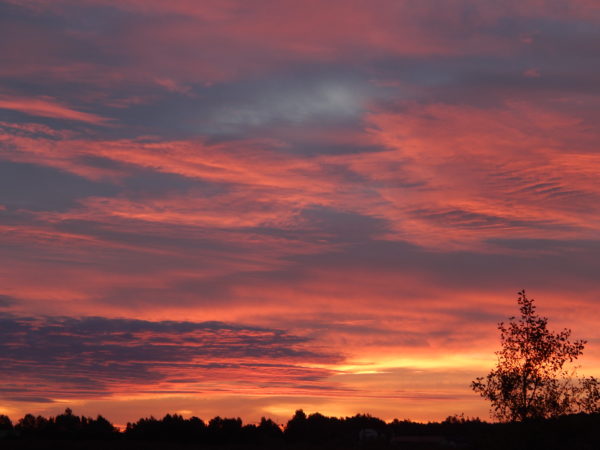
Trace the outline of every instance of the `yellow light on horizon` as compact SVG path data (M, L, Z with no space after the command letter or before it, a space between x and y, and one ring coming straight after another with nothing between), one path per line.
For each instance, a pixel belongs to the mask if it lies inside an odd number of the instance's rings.
M417 370L422 369L487 369L493 364L494 358L488 355L478 354L458 354L454 355L446 355L434 358L430 357L384 357L378 360L355 360L349 364L343 364L332 368L343 373L356 374L371 374L384 373L393 369L404 368L408 368Z

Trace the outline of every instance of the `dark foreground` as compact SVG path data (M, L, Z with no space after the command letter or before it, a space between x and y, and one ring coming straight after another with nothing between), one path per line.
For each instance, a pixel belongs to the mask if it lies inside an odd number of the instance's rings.
M216 417L207 423L197 418L186 419L177 415L167 415L163 419L147 418L128 424L126 430L120 431L102 417L95 419L75 416L69 409L63 414L49 419L27 415L14 426L5 416L0 416L0 450L49 450L60 449L71 450L98 449L121 450L203 450L283 449L287 450L324 449L409 449L540 450L545 449L600 450L600 414L580 414L523 423L489 423L474 419L450 417L444 421L424 424L398 420L388 423L367 415L343 418L327 417L317 413L307 416L301 410L284 426L280 426L268 419L263 419L258 425L250 424L243 425L241 420Z

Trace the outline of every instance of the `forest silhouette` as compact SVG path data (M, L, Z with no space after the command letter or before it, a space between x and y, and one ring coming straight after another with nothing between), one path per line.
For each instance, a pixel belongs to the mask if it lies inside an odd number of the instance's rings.
M48 418L27 414L14 424L7 416L0 416L0 447L4 449L85 449L106 448L117 449L208 448L270 448L296 449L309 448L386 448L419 449L455 448L474 449L524 449L587 449L600 448L600 414L576 414L547 419L532 419L524 422L492 423L460 416L451 416L440 422L419 423L408 420L394 420L388 423L378 418L363 414L342 418L330 417L317 413L306 415L301 409L283 426L265 417L257 424L244 424L240 418L226 418L216 417L206 422L196 417L185 418L177 414L167 414L161 420L153 417L139 419L120 430L102 416L94 418L76 415L68 408L63 414Z

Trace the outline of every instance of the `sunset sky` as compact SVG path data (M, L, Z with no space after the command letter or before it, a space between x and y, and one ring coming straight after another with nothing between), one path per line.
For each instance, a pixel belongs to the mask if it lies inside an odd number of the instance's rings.
M499 343L496 323L517 313L516 292L525 287L553 328L572 327L574 337L589 340L581 361L583 374L600 376L600 4L597 0L117 0L0 0L0 413L17 419L27 412L52 416L71 406L76 414L102 414L119 425L149 415L239 416L252 423L264 415L283 422L297 409L339 416L368 413L387 419L438 420L457 413L488 418L488 405L468 388L471 380L492 368Z

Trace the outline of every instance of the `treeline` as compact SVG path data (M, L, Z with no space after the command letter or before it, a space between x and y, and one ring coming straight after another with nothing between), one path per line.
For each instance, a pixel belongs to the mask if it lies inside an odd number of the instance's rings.
M127 448L133 442L152 442L155 446L163 443L212 447L283 447L298 448L311 447L348 448L369 446L374 447L428 448L519 449L579 449L600 448L600 414L581 414L543 420L534 420L523 423L491 423L452 415L442 422L418 423L407 420L397 420L387 423L380 419L362 414L344 418L328 417L318 413L307 415L299 409L285 426L280 426L270 419L264 418L257 424L244 424L240 418L226 418L216 417L207 422L197 417L185 418L177 414L168 414L161 419L149 417L128 424L124 430L119 430L101 416L94 418L74 415L69 408L63 414L48 418L28 414L14 424L7 416L0 415L0 439L6 442L25 444L13 448L29 448L26 444L42 441L104 442L103 449L109 440L113 448Z
M119 430L105 418L99 415L96 419L90 417L78 416L74 415L71 409L66 409L64 413L56 416L48 418L27 414L14 425L8 416L0 415L0 438L40 438L75 439L73 440L86 439L94 440L99 439L111 439L119 437Z

